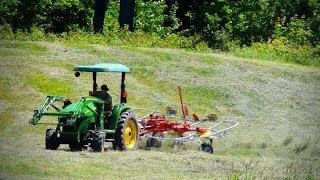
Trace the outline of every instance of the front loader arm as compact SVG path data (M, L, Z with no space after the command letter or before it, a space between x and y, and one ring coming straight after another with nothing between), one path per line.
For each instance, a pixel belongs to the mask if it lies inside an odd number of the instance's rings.
M32 119L28 122L31 124L35 125L39 122L43 115L54 116L69 116L70 114L71 113L61 112L61 109L56 106L55 106L54 102L56 101L60 101L64 102L64 106L62 108L72 103L69 100L61 96L51 95L49 97L48 95L45 101L41 108L39 109L34 110L34 114ZM47 112L50 107L52 107L58 112Z

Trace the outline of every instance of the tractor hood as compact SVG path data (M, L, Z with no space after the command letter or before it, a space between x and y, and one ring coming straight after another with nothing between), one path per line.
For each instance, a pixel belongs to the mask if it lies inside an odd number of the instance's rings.
M74 111L78 105L80 103L78 102L74 103L73 103L69 105L62 110L62 112L67 112Z
M94 114L91 110L84 106L83 105L80 109L80 112L74 112L77 114L81 113L85 116L87 117L89 116L93 116ZM66 107L66 108L61 111L63 112L67 112L76 111L79 105L79 102L78 102L71 104ZM96 105L95 107L94 103L90 102L92 103L90 103L86 105L94 110L97 110Z

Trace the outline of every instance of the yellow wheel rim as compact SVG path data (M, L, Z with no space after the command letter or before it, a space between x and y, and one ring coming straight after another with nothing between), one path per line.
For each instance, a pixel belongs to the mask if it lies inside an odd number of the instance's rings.
M127 148L127 149L131 149L134 148L135 145L137 140L137 129L135 121L133 119L129 119L126 125L124 133L124 142Z

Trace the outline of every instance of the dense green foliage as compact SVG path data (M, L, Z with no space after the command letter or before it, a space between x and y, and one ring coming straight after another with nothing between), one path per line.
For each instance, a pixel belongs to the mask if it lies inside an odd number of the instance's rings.
M124 31L119 31L119 0L109 1L104 23L103 35L93 35L92 21L95 0L0 0L0 22L2 39L39 40L54 41L58 39L76 42L80 41L94 44L127 45L150 47L160 47L183 48L201 50L216 49L224 51L229 51L238 56L248 58L255 58L288 62L293 62L298 64L319 66L320 48L320 2L316 0L305 1L301 0L243 0L239 1L223 0L216 1L202 0L136 0L134 24L135 24L135 32L131 33ZM27 37L23 33L32 35Z
M214 46L219 46L224 45L226 41L236 41L241 45L250 45L254 42L265 42L272 38L275 39L282 37L290 43L305 44L319 44L320 8L320 2L315 0L308 1L300 0L264 0L260 1L256 0L245 0L237 1L227 0L213 1L205 0L203 1L191 0L186 1L193 6L187 10L188 19L184 21L189 25L184 27L191 34L196 34L200 33L209 42Z
M80 28L81 29L90 30L93 13L92 7L94 3L93 0L13 0L15 1L7 0L1 0L0 6L1 22L2 24L5 23L11 24L15 30L19 29L26 30L30 30L34 26L38 27L48 32L63 32L73 30Z
M260 1L256 0L243 0L239 1L223 0L216 1L202 0L168 0L164 1L136 0L136 16L134 20L136 29L151 33L155 33L163 37L172 33L182 34L188 36L200 35L203 41L208 42L211 47L229 50L231 41L238 45L250 45L254 42L266 42L270 39L280 39L285 43L292 43L302 45L315 45L320 43L320 2L316 0L264 0ZM92 19L95 0L1 0L0 6L1 24L11 24L14 29L30 30L34 26L42 29L46 32L61 33L81 29L87 32L92 31ZM105 19L105 27L104 31L116 32L118 30L119 0L109 2Z

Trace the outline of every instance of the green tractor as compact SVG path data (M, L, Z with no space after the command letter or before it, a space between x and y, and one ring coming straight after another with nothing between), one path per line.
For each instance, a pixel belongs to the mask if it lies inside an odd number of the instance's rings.
M92 72L93 85L93 89L89 94L89 96L82 97L78 102L71 103L69 99L60 96L52 95L47 96L45 102L41 108L37 110L34 110L33 118L30 120L30 124L51 124L56 125L56 129L47 129L45 139L45 149L56 150L60 144L69 144L70 149L73 151L78 151L90 147L93 151L102 152L104 151L104 142L111 142L114 149L123 150L134 150L137 148L139 139L138 123L135 114L131 111L131 107L125 104L127 101L127 94L125 90L125 74L131 72L129 68L120 64L103 63L90 66L76 66L74 69L76 78L80 76L80 72ZM122 72L120 98L120 102L114 105L110 111L105 111L104 101L91 95L97 90L97 82L96 80L98 72ZM58 116L58 123L38 123L43 116Z

